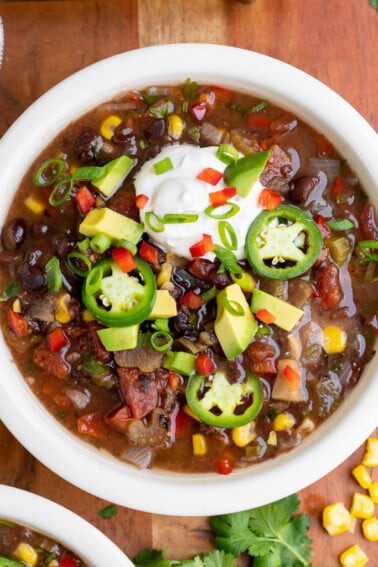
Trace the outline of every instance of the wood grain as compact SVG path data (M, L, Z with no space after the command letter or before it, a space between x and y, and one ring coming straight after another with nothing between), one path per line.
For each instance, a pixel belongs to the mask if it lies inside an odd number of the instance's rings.
M235 0L60 0L39 2L0 2L0 10L5 30L5 57L0 73L0 136L28 105L52 86L72 73L102 58L127 50L161 43L200 42L226 44L260 52L287 62L311 74L331 87L353 105L375 129L378 125L377 97L378 75L375 57L378 34L378 13L371 8L368 0L256 0L253 4L245 5ZM117 517L104 521L97 512L109 503L83 492L60 478L34 459L0 423L0 482L20 487L48 497L81 515L98 527L131 557L145 547L168 548L169 558L185 558L214 547L207 518L189 518L150 514L119 507ZM338 553L357 541L370 557L369 566L378 565L377 544L363 539L359 525L355 533L330 538L320 526L321 511L326 504L339 500L349 506L353 492L359 489L350 471L360 460L364 450L363 446L333 472L301 492L302 509L310 514L312 520L310 534L314 541L314 567L338 567Z

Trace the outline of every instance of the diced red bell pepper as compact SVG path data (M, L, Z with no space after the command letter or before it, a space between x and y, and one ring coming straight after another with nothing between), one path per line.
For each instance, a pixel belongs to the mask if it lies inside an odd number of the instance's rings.
M215 186L222 178L223 177L223 173L210 167L206 168L205 168L197 175L197 179L198 179Z
M59 561L59 567L78 567L78 565L77 561L73 558L66 554L62 556Z
M47 337L51 350L55 352L60 350L66 345L68 341L61 327L57 327L47 335Z
M12 310L13 309L8 309L7 314L9 327L14 334L19 337L26 336L28 333L28 322L25 316Z
M143 240L140 246L139 253L140 257L144 260L150 263L154 264L158 264L159 253L157 248L154 246Z
M323 237L324 238L328 237L331 233L332 232L330 228L325 224L325 218L321 215L317 215L315 218L315 220L321 233Z
M214 250L215 248L211 235L203 234L202 240L198 242L191 246L189 250L193 258L195 258L204 256L205 254Z
M149 197L143 194L140 194L136 196L136 205L138 209L143 209L149 200Z
M261 309L256 312L256 318L260 320L262 322L266 324L270 324L274 322L276 318L273 314L266 309Z
M86 214L95 206L96 200L91 191L85 186L81 186L75 195L75 199L79 207L82 214Z
M334 183L332 191L333 195L336 197L342 194L344 191L345 190L344 181L342 177L337 177L334 182Z
M211 87L216 97L217 101L227 103L230 101L231 97L231 92L229 89L213 85L212 87Z
M112 258L123 272L127 273L131 271L136 268L136 264L132 254L128 249L122 247L112 248Z
M234 466L233 460L230 457L226 456L222 456L218 458L216 465L216 472L219 474L226 475L230 474L233 470Z
M106 432L105 427L101 418L97 413L91 412L93 413L86 414L77 419L77 429L78 433L88 435L97 438L102 439L106 436Z
M258 127L263 128L269 128L271 124L271 120L261 113L252 113L247 116L246 122L248 126Z
M320 134L320 133L316 135L316 140L320 155L329 155L333 154L334 150L334 148L330 141L322 134Z
M201 374L206 377L210 376L214 371L215 369L215 365L212 359L209 355L205 353L202 353L196 356L195 365L197 371Z
M260 193L258 197L258 205L264 209L271 210L275 209L281 204L282 200L282 195L265 187Z
M199 102L190 107L190 111L192 115L196 120L200 122L205 118L207 111L207 106L205 102Z
M192 310L198 310L202 305L206 303L205 299L203 298L193 290L189 290L179 301L180 305L183 305Z
M293 369L290 365L286 365L283 370L283 376L292 384L296 386L300 383L301 378L300 374Z
M173 438L182 437L186 433L193 423L193 419L187 414L180 405L179 409L171 414L171 433Z
M236 188L234 187L226 187L224 189L210 193L209 196L211 204L214 208L217 207L227 204L228 200L234 196L236 195Z

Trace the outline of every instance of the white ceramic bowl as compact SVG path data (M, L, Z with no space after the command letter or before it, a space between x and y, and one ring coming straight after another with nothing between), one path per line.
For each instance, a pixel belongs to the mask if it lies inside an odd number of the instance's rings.
M132 567L133 565L120 549L106 537L103 533L86 521L67 509L45 498L29 492L5 485L0 485L0 518L5 519L29 528L46 536L65 546L89 565L93 567L101 565L112 565L112 567Z
M297 448L277 458L225 476L213 474L178 474L147 470L139 471L92 448L69 433L50 415L32 394L12 362L4 342L0 339L0 356L2 361L0 411L1 418L17 439L37 458L52 470L77 486L100 497L131 508L157 513L179 515L209 515L234 511L264 504L299 490L320 478L343 461L365 440L378 424L378 390L377 357L371 361L359 383L338 410ZM376 133L350 105L323 84L297 69L263 55L231 47L199 44L176 44L131 51L99 62L71 76L44 95L23 114L5 135L0 145L1 192L0 197L0 225L7 210L13 194L27 169L52 138L73 119L122 91L155 84L176 84L189 78L204 83L228 86L237 90L248 91L290 110L327 136L358 174L374 203L378 206L378 141Z

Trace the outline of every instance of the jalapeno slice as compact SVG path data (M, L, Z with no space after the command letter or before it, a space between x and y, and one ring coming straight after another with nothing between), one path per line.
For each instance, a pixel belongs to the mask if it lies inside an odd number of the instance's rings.
M251 374L247 376L243 383L230 383L223 372L218 371L213 375L205 379L201 374L194 374L189 378L186 390L187 403L192 411L200 420L209 425L224 428L231 428L240 426L250 422L258 415L263 403L263 390L260 379L256 376Z
M1 556L0 559L0 567L23 567L24 565L24 563L22 563L16 560Z
M84 304L97 321L107 326L114 327L130 326L142 322L152 310L156 296L156 282L153 272L147 263L135 256L136 269L128 273L124 273L116 264L111 257L103 259L94 266L86 277L82 290L82 297Z
M281 205L275 209L262 211L251 224L246 235L246 254L248 261L257 274L265 278L284 280L299 276L311 268L318 257L322 248L322 235L316 223L309 214L297 207L290 205Z

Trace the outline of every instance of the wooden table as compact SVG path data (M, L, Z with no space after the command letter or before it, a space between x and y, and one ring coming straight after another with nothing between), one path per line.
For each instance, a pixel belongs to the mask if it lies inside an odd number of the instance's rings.
M0 136L27 106L50 87L73 72L104 57L135 48L154 44L180 42L203 42L227 44L265 53L294 65L322 80L345 98L377 129L378 123L377 99L378 83L376 49L378 34L378 13L364 0L257 0L253 5L244 5L234 0L63 0L59 1L0 2L0 10L5 30L5 56L0 73ZM0 481L40 494L64 505L87 519L103 531L131 557L144 547L169 548L168 557L185 558L213 547L207 518L184 518L153 515L119 507L117 516L109 520L102 520L97 512L108 503L79 490L56 476L33 458L0 423ZM314 541L314 567L336 567L339 552L357 541L370 557L369 566L378 565L378 544L365 541L358 528L354 535L349 534L332 538L322 529L319 521L322 508L328 503L341 500L349 507L352 493L359 488L351 476L351 470L359 461L364 451L363 447L329 475L301 492L302 509L311 514L312 524L310 534Z

